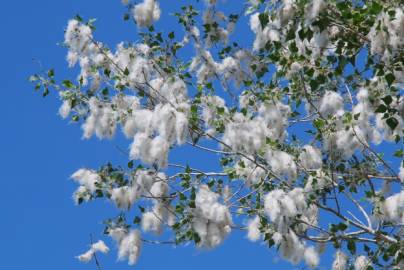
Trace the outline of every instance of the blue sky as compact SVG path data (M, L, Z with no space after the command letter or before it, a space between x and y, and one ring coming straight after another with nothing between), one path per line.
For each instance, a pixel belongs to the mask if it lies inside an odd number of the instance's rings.
M20 1L4 1L0 14L2 64L0 68L1 88L3 95L3 101L0 106L0 114L2 118L0 146L1 189L0 204L1 219L0 226L0 269L42 269L96 269L95 264L81 264L73 257L86 250L91 233L96 240L102 237L102 221L119 213L109 202L101 201L76 207L70 197L76 186L68 177L81 166L96 168L108 161L118 164L125 164L128 158L117 151L116 146L126 148L129 143L120 136L114 141L82 140L80 127L62 120L56 115L60 102L54 93L45 99L35 92L27 79L31 74L40 71L39 60L45 68L55 67L57 79L74 78L76 74L67 68L65 59L66 49L56 44L63 41L63 31L68 19L78 13L85 18L97 18L96 38L112 46L120 41L136 41L136 26L121 19L125 10L118 0L103 1L95 0L24 0ZM181 247L145 245L138 264L133 268L142 269L234 269L259 268L270 269L295 269L296 267L282 261L270 250L263 245L249 242L242 233L236 232L214 251L200 251L191 246ZM108 255L99 256L104 269L132 269L124 262L116 264L116 249ZM158 29L167 32L175 30L175 19L163 13L164 18L158 25ZM172 3L186 3L195 1L168 1L162 3L163 12L168 9L173 12ZM194 162L208 166L216 166L201 154ZM332 257L322 258L320 269L328 269ZM187 160L195 156L179 150L180 159ZM240 37L249 36L248 32L238 31ZM242 0L232 2L242 4Z

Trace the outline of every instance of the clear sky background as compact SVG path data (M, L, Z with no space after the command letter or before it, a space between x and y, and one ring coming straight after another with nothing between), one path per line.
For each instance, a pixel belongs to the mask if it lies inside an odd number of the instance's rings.
M40 71L41 67L33 58L41 61L44 69L55 67L57 79L73 78L78 74L68 69L65 59L66 49L56 44L63 42L63 32L68 20L78 13L85 18L97 18L95 37L113 47L120 41L135 41L137 37L135 25L121 20L125 9L118 0L22 0L16 1L3 1L0 10L1 59L0 72L2 99L0 106L1 123L0 128L0 179L1 183L0 210L0 269L13 270L96 269L94 262L83 264L73 258L87 249L91 234L97 239L103 239L113 248L112 243L102 235L102 220L117 214L118 210L108 202L104 201L75 206L71 196L77 185L68 178L79 167L96 168L110 160L117 164L126 164L128 158L117 151L116 146L125 148L131 143L120 136L114 141L82 140L81 127L64 121L56 114L60 103L55 93L44 99L35 91L27 79L31 74ZM270 250L263 245L249 242L243 233L235 232L218 249L211 251L196 250L193 246L181 247L145 245L137 265L131 267L125 262L116 263L116 248L107 255L99 255L103 269L175 269L179 270L216 269L295 269L299 267L284 262L277 257L274 250ZM196 2L186 1L162 0L163 19L157 24L157 29L167 33L176 29L175 19L166 14L167 9L173 11L173 4ZM215 164L201 154L194 162L208 167ZM320 263L320 269L328 269L332 259L330 255ZM191 154L179 155L186 152L179 150L178 154L184 161L195 157ZM228 4L241 6L244 0L228 0ZM251 37L249 32L237 31L240 37Z

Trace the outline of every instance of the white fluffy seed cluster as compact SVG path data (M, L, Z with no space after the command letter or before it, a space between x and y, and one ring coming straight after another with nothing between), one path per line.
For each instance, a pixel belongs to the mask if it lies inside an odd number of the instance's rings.
M164 199L168 194L169 188L164 175L161 172L159 177L157 177L158 180L153 183L150 189L145 196L151 199L153 203L153 206L151 210L143 213L141 226L143 231L148 232L154 233L155 235L159 235L162 233L163 225L166 224L169 226L173 226L176 221L176 217L174 211L171 206L168 202L164 201Z
M259 13L253 14L250 18L250 24L251 30L256 34L255 40L253 46L254 50L258 50L264 47L268 41L280 41L282 32L282 28L286 26L295 14L295 8L293 0L285 0L282 7L277 10L277 16L274 16L274 19L270 18L268 24L263 28L259 17Z
M100 177L99 176L95 171L87 169L82 168L75 172L71 177L74 180L86 188L93 193L96 189L96 185L95 184L100 181Z
M256 216L256 217L248 221L247 228L247 237L249 240L254 242L259 240L261 238L260 225L260 220L259 216Z
M176 217L172 208L164 199L168 192L167 178L164 173L155 174L145 170L138 170L132 180L128 185L117 187L111 187L107 185L107 192L111 194L110 198L117 206L123 210L128 210L138 200L143 196L153 202L153 208L143 213L141 225L143 231L147 232L151 232L157 235L161 233L164 225L173 226L176 222ZM129 264L135 264L139 255L142 244L139 230L133 230L129 231L125 228L117 227L110 230L109 235L117 242L118 248L118 258L121 260L128 258ZM86 169L80 169L71 177L81 185L74 196L83 196L83 187L90 194L95 191L97 186L101 189L106 188L100 185L101 178L96 172ZM84 262L88 262L97 250L104 253L108 252L108 248L104 248L101 243L96 242L86 253L78 256L78 259Z
M102 240L100 240L95 243L91 245L90 249L84 253L78 256L76 258L82 262L89 262L93 257L96 252L107 253L109 252L109 249Z
M158 1L152 0L144 0L143 2L136 5L133 9L133 16L136 22L139 27L147 27L151 26L154 22L159 20L161 13L161 12Z
M253 155L259 152L263 152L264 157L271 170L277 175L292 180L296 179L297 175L297 166L292 155L280 150L273 150L267 146L267 138L283 141L286 136L286 129L288 124L287 117L290 112L290 107L279 103L273 104L265 104L260 107L257 117L251 118L241 113L236 113L233 117L233 121L226 124L222 140L234 150ZM249 185L257 183L265 178L266 173L264 169L258 166L246 158L241 158L235 167L237 174L244 179Z
M83 138L89 138L94 135L100 138L111 138L116 134L117 125L121 123L125 135L133 140L130 151L130 159L140 159L147 164L154 164L161 168L166 166L169 148L175 143L180 144L184 143L187 137L189 106L188 102L187 88L183 80L175 77L163 77L155 69L149 59L150 48L144 43L126 47L123 43L119 44L115 54L106 49L99 43L93 40L91 28L75 20L70 20L65 35L65 42L69 49L68 58L69 62L72 66L79 60L81 68L80 77L84 84L91 79L92 84L91 88L97 90L101 85L98 67L110 70L112 74L121 75L122 71L127 75L116 80L117 85L128 85L133 88L142 88L158 103L152 108L143 108L140 99L134 96L119 95L112 97L111 101L104 101L94 96L86 102L87 106L85 110L81 107L77 109L79 113L85 115L85 121L82 127L84 132ZM152 10L158 9L158 2L147 0L135 6L134 10L146 16ZM62 117L67 117L71 111L71 100L64 100L59 112ZM65 92L63 96L68 96Z
M105 105L100 102L94 96L88 101L90 114L89 115L82 127L84 132L83 137L85 138L89 138L95 133L97 137L102 138L111 138L115 135L116 127L116 119L115 121L116 116L115 112L112 110L111 106Z
M314 147L310 145L305 145L302 149L302 150L299 156L299 162L302 167L307 170L316 170L321 169L322 165L322 157L321 150Z
M297 215L299 215L301 220L303 220L312 225L317 225L317 213L318 209L313 205L307 205L307 200L305 191L301 188L295 188L289 192L286 192L280 189L274 190L265 195L264 201L265 213L269 216L270 220L274 223L276 228L278 232L282 233L286 233L288 229L288 225L292 222ZM302 226L302 231L306 230L308 226Z
M402 183L404 183L404 163L402 162L401 166L400 164L399 173L399 178Z
M383 208L384 218L388 221L390 221L396 223L403 224L404 222L404 191L395 194L391 196L387 197L383 204Z
M165 203L155 200L153 208L150 211L143 213L141 226L143 231L152 233L156 235L160 235L162 233L163 225L166 224L169 226L173 226L176 222L176 217L174 213L174 209L169 205Z
M88 25L83 24L75 19L73 19L68 22L67 28L65 32L65 43L69 49L67 56L67 60L70 67L73 67L78 61L81 69L79 76L83 81L83 84L86 85L88 81L87 79L92 73L91 69L92 61L96 59L103 58L102 54L99 53L96 45L93 41L92 30Z
M255 35L255 40L252 48L257 51L265 47L268 42L278 42L287 43L286 34L291 30L292 20L296 10L296 4L294 0L283 0L279 6L275 11L275 16L268 15L268 23L263 27L260 13L254 13L250 18L250 27ZM326 3L322 0L314 0L307 3L305 15L305 24L309 26L313 32L313 36L310 40L304 39L300 39L298 33L302 28L302 26L298 26L294 40L299 54L306 55L309 49L311 52L310 57L313 60L325 53L327 54L333 51L328 48L330 36L335 35L338 30L332 28L321 31L319 27L312 24L318 17L321 12L327 7Z
M298 263L303 259L310 268L314 268L318 266L319 260L318 252L312 247L308 247L304 242L299 239L294 231L290 229L290 226L297 216L304 222L297 227L299 233L305 232L308 228L308 224L315 226L317 225L318 208L313 205L307 205L307 199L304 190L300 188L295 188L289 192L286 192L280 189L272 191L265 195L264 202L264 206L265 212L275 226L275 232L273 236L274 243L279 247L282 256L293 263Z
M132 230L128 231L127 229L118 227L110 230L109 234L116 242L118 246L118 259L121 260L127 259L130 266L136 263L140 254L142 247L142 241L140 236L140 232L137 230Z
M319 16L320 12L326 8L326 3L322 0L312 0L314 1L310 1L307 7L306 22L306 23L310 23L312 22Z
M167 176L161 172L157 174L146 170L138 170L134 176L132 176L130 182L126 185L116 187L108 185L101 185L101 178L97 172L87 169L80 169L70 177L81 185L74 194L75 201L77 202L80 197L82 198L86 191L89 196L99 189L111 194L110 200L114 202L117 207L123 210L127 210L131 208L133 204L143 196L149 198L157 203L166 196L168 191Z
M194 217L192 224L194 230L200 238L199 246L206 248L213 248L221 244L226 237L231 231L232 219L228 208L219 202L219 194L212 192L207 185L201 185L196 193Z
M307 181L304 187L304 191L308 194L312 192L314 192L322 190L333 185L335 185L332 180L324 171L320 170L316 170L316 171L310 173L308 177Z
M268 103L263 103L259 108L257 116L252 118L240 113L235 113L232 120L227 123L225 127L225 131L223 135L223 140L227 145L231 146L233 150L240 151L250 154L255 154L266 145L266 139L269 138L282 141L286 135L286 129L288 125L288 116L290 113L290 107L280 102L272 102Z
M166 168L169 148L175 143L179 145L184 143L187 137L188 118L186 114L178 111L168 104L164 105L160 104L155 107L153 111L144 109L132 112L132 115L128 116L124 123L124 133L129 138L133 136L134 140L130 149L130 159L140 159L147 164L156 164L160 168Z
M189 70L195 72L197 79L198 83L202 83L214 78L218 77L222 78L223 82L229 81L233 81L236 85L236 86L240 86L242 82L248 79L251 74L251 70L250 66L253 60L252 56L246 51L241 49L234 53L234 55L225 57L221 62L216 62L210 52L204 49L200 48L197 43L197 54L192 60ZM199 30L195 33L199 35Z
M218 108L223 110L223 111L226 115L228 112L228 108L226 107L224 99L218 96L212 95L207 95L202 97L202 111L201 116L204 122L206 129L207 127L206 133L213 135L217 134L216 133L215 126L215 122L220 116L218 112Z
M346 268L348 260L348 256L340 250L337 250L335 254L335 257L332 266L332 270L346 270Z
M354 269L357 270L366 270L368 266L370 266L372 265L370 261L366 256L362 255L356 258L354 264Z
M331 91L326 91L320 102L319 112L325 117L335 116L336 117L341 117L344 113L343 106L344 104L343 99L339 94L339 93Z
M224 14L223 12L217 11L213 8L210 5L204 12L202 17L204 25L208 25L217 24L218 26L219 27L214 27L214 28L207 32L205 39L205 46L210 48L217 39L225 44L227 43L229 34L232 32L233 28L232 26L225 28L220 26L221 25L220 23L225 21L227 18Z
M313 269L317 267L320 261L318 253L312 246L306 247L304 242L302 242L294 232L290 231L289 233L283 235L277 232L272 237L275 243L279 248L280 254L287 260L294 264L296 264L304 260L307 265Z
M330 93L326 92L321 101L320 106L320 112L329 117L333 117L336 130L335 132L325 135L324 149L328 151L334 151L340 154L345 158L349 158L358 150L360 150L370 143L378 144L385 140L393 140L396 135L401 135L403 131L404 123L402 119L397 118L398 126L394 131L386 124L386 120L382 118L384 114L375 114L376 105L370 103L370 95L367 89L361 88L356 95L357 102L353 106L351 114L351 125L345 125L343 119L345 116L341 94L334 92ZM394 98L396 102L392 102L392 106L396 108L399 112L404 107L403 102Z
M297 175L297 166L292 156L289 154L283 151L277 150L269 150L265 153L265 157L272 171L277 175L281 177L285 177L290 180L292 180L296 179Z
M393 17L388 14L388 12L382 12L378 17L374 25L368 34L369 42L370 40L370 53L375 54L382 55L386 59L392 52L396 53L403 48L404 42L404 13L402 7L398 7L394 9Z
M73 196L74 202L78 203L80 198L84 199L86 201L90 199L91 194L95 192L96 190L96 184L98 181L99 183L101 178L99 176L95 171L88 169L83 168L78 170L70 177L75 181L79 184L79 185L78 189L74 192Z
M111 195L111 199L119 208L124 209L128 209L138 200L143 196L149 197L153 199L159 199L165 195L168 190L168 187L166 181L166 177L164 173L159 173L156 175L147 171L139 170L133 178L130 184L126 186L118 187L114 188L110 191Z
M258 183L264 179L267 173L266 172L263 168L258 166L250 160L245 158L241 158L239 162L235 165L235 170L237 174L240 178L244 179L249 186L254 185Z

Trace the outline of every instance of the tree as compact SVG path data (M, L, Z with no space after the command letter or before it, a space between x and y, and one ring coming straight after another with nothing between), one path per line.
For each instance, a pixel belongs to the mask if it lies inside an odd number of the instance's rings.
M158 1L146 0L138 4L122 1L128 10L123 19L136 22L140 40L135 43L125 42L112 49L94 38L94 20L85 20L78 16L68 22L65 37L69 67L80 65L78 79L56 82L54 70L32 76L36 91L42 89L44 97L52 89L58 92L63 102L58 114L75 122L81 122L85 138L96 136L101 139L113 138L119 127L130 141L129 162L123 166L107 164L97 169L81 168L71 176L80 185L73 196L78 204L106 197L122 211L117 217L105 220L105 232L117 242L119 259L128 259L130 265L136 262L149 233L160 235L164 229L171 231L171 239L152 242L178 245L192 241L198 248L213 248L221 244L232 230L246 230L249 240L264 242L277 249L283 258L295 264L302 262L312 268L318 267L320 254L327 248L336 250L332 269L402 269L404 265L403 225L404 221L404 146L404 100L403 96L404 70L404 7L401 1L252 0L234 7L234 13L224 14L215 0L189 1L170 18L177 20L183 31L159 33L152 24L162 15ZM169 163L169 152L178 147L209 152L220 163L221 171L206 171L183 164ZM243 46L231 37L246 17L254 37L253 45ZM110 250L99 240L78 258L88 262L98 253ZM194 47L194 56L183 52Z

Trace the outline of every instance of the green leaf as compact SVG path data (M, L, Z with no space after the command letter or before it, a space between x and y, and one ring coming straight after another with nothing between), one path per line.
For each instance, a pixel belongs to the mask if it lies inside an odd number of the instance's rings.
M78 14L76 15L75 15L74 19L75 19L80 22L84 21L83 20L82 17Z
M186 200L187 198L183 193L179 193L179 199L182 200Z
M193 200L189 202L189 207L192 208L196 208L195 200L194 202Z
M73 115L72 117L72 121L75 122L79 121L79 116L77 115Z
M55 75L54 70L55 69L50 69L47 74L49 78L50 76L51 78L54 77L54 73Z
M216 108L219 115L223 115L225 111L224 107L218 107Z
M111 71L108 69L104 69L104 75L107 75L105 76L110 77Z
M74 88L74 84L69 80L64 80L62 83L62 85L66 87L67 88Z
M102 198L103 197L103 193L102 190L96 190L95 194L96 192L96 195L97 198Z
M369 10L371 14L376 15L380 13L383 8L383 6L376 2L373 2Z
M199 237L198 233L194 232L193 234L193 238L196 244L198 244L201 240L200 235Z
M170 39L174 39L175 37L175 36L174 32L170 32L168 35L168 36Z
M382 98L383 102L387 105L390 105L391 104L393 100L391 96L389 95L387 96L386 96Z
M259 19L262 29L264 29L267 25L269 22L269 15L266 13L262 13L260 14L259 15Z
M379 105L375 112L378 113L383 113L387 111L387 107L385 105L381 104L382 105Z
M107 96L109 95L109 91L107 87L105 87L102 91L102 95Z
M395 77L392 73L388 73L384 76L386 81L389 86L393 85L391 84L395 81Z
M191 107L191 112L196 114L198 110L198 109L197 105L193 104Z
M294 41L289 45L289 49L290 49L292 53L297 53L298 51L298 49L295 42Z
M390 10L387 12L392 19L395 17L396 11L394 10Z
M286 36L286 41L288 41L294 39L295 39L295 29L291 29L290 32L289 30Z
M213 179L208 182L208 187L211 188L214 186L215 182Z
M314 126L318 129L320 129L325 126L325 121L321 119L315 119L313 122Z
M312 23L313 26L318 26L320 31L321 32L327 28L329 24L329 20L327 17L323 17Z
M345 231L348 227L345 223L339 223L338 225L338 229L341 231Z
M355 254L356 252L356 247L355 240L351 239L349 239L347 243L347 246L348 250L352 253L350 254Z
M404 150L402 149L398 150L394 153L394 156L400 158L404 157Z
M124 75L128 76L129 74L130 73L128 68L126 67L124 71Z
M397 126L399 123L397 119L393 117L391 117L386 120L387 125L392 129L390 130L394 130Z
M137 216L136 216L133 221L134 224L140 224L141 220L141 218Z
M46 97L49 93L49 88L47 87L46 86L42 95L44 97Z
M311 80L309 84L310 84L311 90L315 90L319 87L319 83L316 79L312 79L314 80Z

